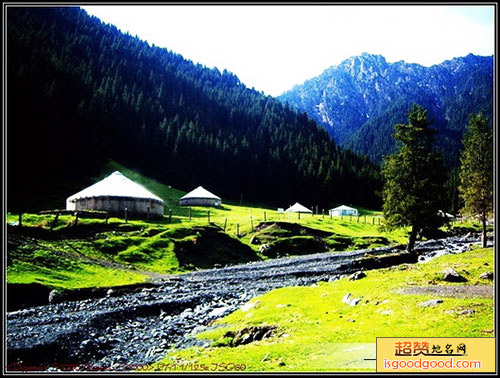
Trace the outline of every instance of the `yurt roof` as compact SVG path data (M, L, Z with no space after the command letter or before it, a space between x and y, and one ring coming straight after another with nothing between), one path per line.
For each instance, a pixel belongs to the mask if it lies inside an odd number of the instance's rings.
M356 209L345 205L341 205L341 206L335 208L332 210L358 210Z
M208 199L212 199L221 200L221 198L217 196L205 189L201 186L200 186L180 198L182 199L197 198Z
M142 186L129 179L120 172L116 171L102 180L71 196L66 200L71 201L80 198L88 198L105 196L114 197L125 197L147 199L152 199L163 202L163 200L150 192Z
M288 208L285 212L295 212L308 213L312 213L312 211L304 206L297 202L292 206Z

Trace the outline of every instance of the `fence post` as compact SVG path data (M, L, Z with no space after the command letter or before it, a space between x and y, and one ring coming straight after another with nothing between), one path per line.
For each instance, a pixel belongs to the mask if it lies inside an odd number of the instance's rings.
M375 222L375 218L376 217L372 216L372 223L374 226Z
M227 223L227 218L225 218L224 229L224 231L226 231Z
M366 214L364 217L364 224L366 224Z
M357 223L359 223L360 215L358 215L357 218Z
M173 222L172 221L172 209L169 209L169 223Z
M239 223L237 223L236 231L237 229L236 233L237 237L239 237L239 233L240 235L239 230Z
M264 214L264 222L267 222L267 216L265 211Z
M208 223L210 223L210 210L209 209L207 214L208 216Z
M125 208L124 211L125 223L128 223L128 208Z
M79 213L77 210L75 213L75 226L76 226L78 225Z
M300 210L298 213L298 220L300 220Z
M253 223L253 218L251 214L250 218L251 228L252 232L254 230Z
M381 224L380 217L378 217L378 225L380 225Z
M59 216L60 213L58 211L55 217L50 228L51 232L53 229L57 224L57 223Z
M109 217L109 213L107 211L106 214L105 224L108 224Z
M324 219L325 211L326 210L322 209L322 219Z
M21 227L22 227L22 214L23 216L22 212L20 212L18 218L18 226Z
M192 217L191 212L191 207L188 208L189 221L191 221Z

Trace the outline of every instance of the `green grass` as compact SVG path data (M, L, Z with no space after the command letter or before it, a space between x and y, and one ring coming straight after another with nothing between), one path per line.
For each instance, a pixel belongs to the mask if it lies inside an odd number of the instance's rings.
M472 297L464 299L448 297L441 297L445 302L435 307L419 307L419 303L436 297L432 295L422 295L398 294L396 290L410 286L426 285L434 279L440 285L461 285L439 281L440 273L444 268L452 267L469 279L468 285L492 283L478 278L479 274L493 268L493 248L475 250L458 255L446 255L424 264L407 265L367 272L367 277L357 281L350 281L346 278L332 283L324 283L311 287L289 287L276 290L251 300L256 306L246 311L240 309L216 323L217 327L197 336L211 344L207 348L198 347L181 350L170 350L164 359L150 368L160 370L168 364L176 363L213 365L222 361L246 365L248 371L374 371L374 362L367 362L363 358L375 358L375 337L485 337L494 336L493 299ZM229 336L244 328L264 325L275 326L278 330L273 337L234 347L227 346L231 341ZM347 292L354 297L361 297L361 303L354 307L340 302ZM460 315L456 312L470 308L476 312L471 315Z
M77 238L56 237L61 232L75 230L74 225L67 228L55 228L51 239L36 238L14 233L9 236L8 248L7 281L11 283L41 283L47 286L69 289L87 287L114 286L142 282L152 276L176 274L203 268L211 268L216 264L222 265L241 263L260 259L250 247L215 227L206 225L158 224L140 221L131 221L128 225L121 222L115 225L115 230L95 233L96 227L103 226L103 220L85 219L86 225L76 227L87 228L94 227L94 231L88 236ZM51 216L26 215L25 232L49 227ZM33 223L28 227L29 222Z
M387 232L379 223L382 213L360 208L361 217L333 217L317 215L293 214L279 214L275 208L252 206L239 206L224 201L222 208L204 207L192 207L189 219L189 208L178 206L178 199L186 193L157 182L110 160L96 181L117 170L165 200L165 217L160 220L148 220L129 219L127 225L122 218L109 218L108 224L116 227L118 231L97 233L94 237L87 237L83 240L67 239L63 242L39 241L49 250L63 251L69 246L84 256L101 261L119 264L137 271L133 274L126 270L117 271L99 263L91 267L84 263L77 269L74 256L71 265L45 266L48 260L34 259L34 251L24 257L21 248L9 246L9 265L8 274L9 282L46 282L51 285L67 285L73 287L77 285L102 285L107 279L112 286L118 282L137 281L147 279L141 272L175 274L202 268L211 268L215 264L231 264L253 260L320 252L329 250L338 251L378 247L383 245L407 243L407 228ZM75 225L75 217L71 215L56 215L23 214L23 225L61 232L69 230ZM78 227L96 228L105 226L105 219L79 218ZM296 227L293 233L276 226L258 229L260 224L265 221L269 223L280 222ZM18 223L18 214L7 214L7 223L14 226ZM268 253L260 253L259 248L264 242L272 247ZM224 230L219 232L208 231L207 226L215 226ZM254 238L260 242L249 243ZM14 264L23 263L23 268Z
M80 249L88 252L89 248L84 249L81 242L67 243L39 240L34 244L28 241L18 246L12 246L9 251L7 273L7 283L25 284L38 283L51 288L71 289L93 287L104 287L117 286L145 282L149 276L140 273L121 269L116 269L95 263L91 258L97 258L99 253L88 253L85 260L72 249L75 245Z

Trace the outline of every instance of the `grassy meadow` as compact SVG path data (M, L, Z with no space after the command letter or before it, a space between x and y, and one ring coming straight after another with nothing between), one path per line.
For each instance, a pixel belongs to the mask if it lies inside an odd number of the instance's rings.
M253 206L241 206L224 202L221 208L191 207L191 209L179 206L178 201L185 193L158 182L110 161L96 181L117 170L165 200L165 215L163 219L153 221L121 218L97 219L80 217L76 226L74 215L36 214L22 214L23 227L42 229L54 234L63 233L75 227L92 230L89 236L48 238L33 238L13 233L9 236L7 278L8 283L40 283L47 286L65 289L112 286L143 282L154 279L160 275L177 274L198 269L212 268L215 264L226 265L277 257L328 251L338 252L406 242L406 230L384 231L380 213L361 208L361 217L331 217L327 215L295 214L281 214L274 208ZM9 213L6 220L9 226L18 226L19 215ZM261 244L271 245L271 253L260 253Z
M221 208L194 207L190 208L178 206L178 201L185 193L158 182L110 161L95 182L117 170L165 200L165 217L160 220L144 220L116 218L103 219L79 218L77 226L73 215L36 214L22 214L23 227L41 229L56 235L75 229L89 229L89 235L80 237L34 238L9 232L7 279L8 283L40 283L47 286L65 289L112 286L136 283L152 280L163 275L177 274L198 269L212 268L215 264L226 265L271 258L329 251L334 253L351 250L406 243L408 229L399 229L388 232L384 228L381 212L360 208L360 217L331 217L321 209L318 214L279 213L276 208L253 206L241 206L224 202ZM19 215L9 213L6 220L9 226L18 226ZM271 248L266 252L259 251L262 243Z

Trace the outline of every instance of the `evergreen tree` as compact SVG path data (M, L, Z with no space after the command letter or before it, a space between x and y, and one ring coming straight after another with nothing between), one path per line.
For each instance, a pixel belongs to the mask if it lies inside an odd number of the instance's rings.
M471 116L468 127L463 139L464 149L461 155L460 185L459 188L460 195L464 202L463 212L478 217L482 223L482 244L485 248L487 243L486 232L486 223L488 216L493 210L493 143L492 130L489 128L487 119L481 112Z
M398 151L394 154L385 157L382 169L382 174L384 179L383 198L383 211L387 226L390 228L411 226L407 248L409 252L413 251L417 235L425 229L437 226L439 219L437 214L441 207L444 188L443 167L441 154L433 149L434 134L437 131L428 127L433 123L427 120L427 111L421 106L414 104L407 114L409 124L396 124L394 138L398 143Z

